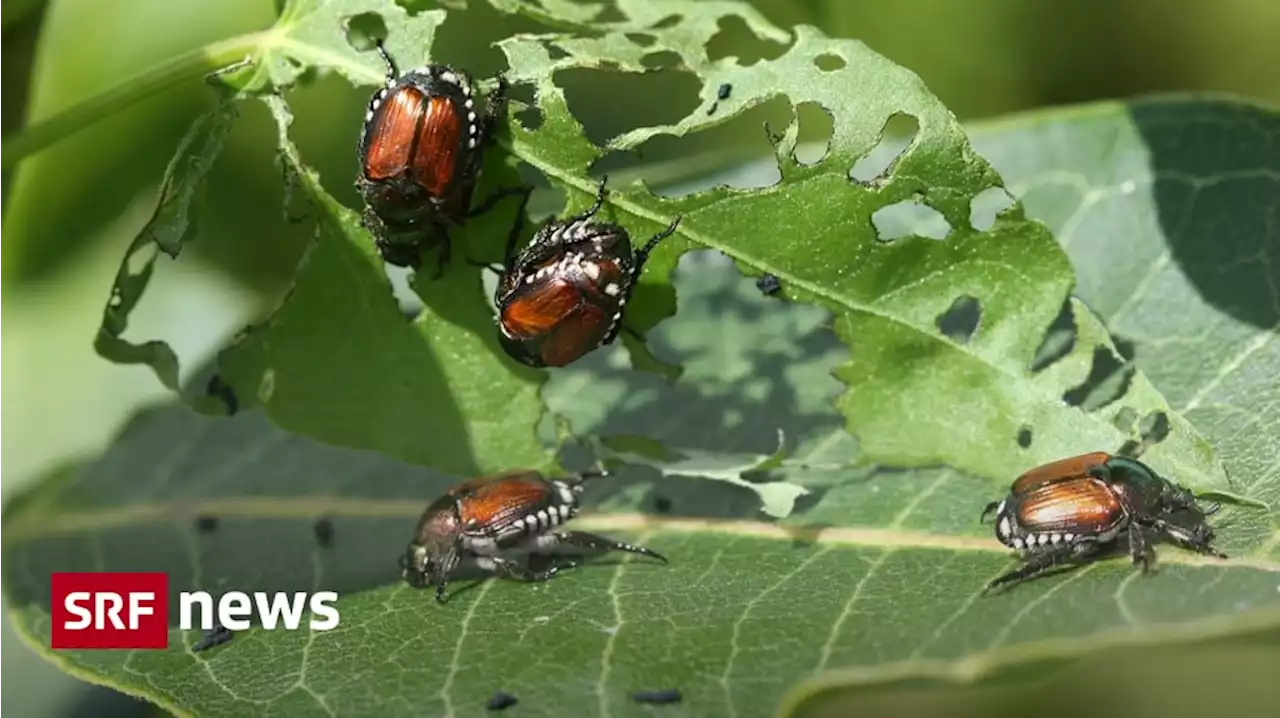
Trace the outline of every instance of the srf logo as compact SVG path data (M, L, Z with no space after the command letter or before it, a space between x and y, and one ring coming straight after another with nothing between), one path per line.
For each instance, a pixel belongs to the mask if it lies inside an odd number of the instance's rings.
M164 573L54 573L51 577L51 648L58 649L162 649L168 645L168 576Z

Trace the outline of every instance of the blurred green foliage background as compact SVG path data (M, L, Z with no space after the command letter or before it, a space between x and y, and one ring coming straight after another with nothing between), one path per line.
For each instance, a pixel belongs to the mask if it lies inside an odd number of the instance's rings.
M91 343L122 251L150 214L164 166L189 123L215 96L202 82L191 82L158 94L43 151L3 176L2 300L3 304L3 496L52 467L101 448L135 407L164 395L149 370L109 366L94 354ZM1037 108L1165 91L1221 91L1280 103L1279 3L1272 0L915 0L909 3L862 0L753 0L766 17L783 27L807 22L834 36L855 38L915 72L960 118L971 121ZM274 163L275 130L260 105L248 103L208 186L199 240L177 263L164 262L129 336L166 336L189 370L283 290L308 230L284 219L279 168ZM48 118L158 63L221 39L267 28L278 10L276 0L51 0L11 0L3 5L2 128L7 141L29 123ZM600 140L638 126L677 119L696 104L697 80L667 68L642 78L610 78L598 72L559 78L589 135ZM339 199L353 206L354 145L369 88L353 88L339 78L321 77L290 92L299 148ZM3 636L4 707L28 716L137 714L139 704L78 685L23 647L6 624ZM707 167L769 153L759 122L786 123L786 106L774 102L701 137L654 143L644 156L608 160L662 185L664 162L703 156ZM502 69L502 56L488 43L512 33L540 28L526 19L505 16L474 0L466 11L452 14L437 37L436 57L486 75ZM727 22L710 51L747 62L782 51ZM802 138L822 131L802 118ZM928 697L917 695L899 707L928 705ZM403 0L411 10L436 5L422 0ZM1277 692L1264 678L1253 686ZM687 160L677 172L701 165Z

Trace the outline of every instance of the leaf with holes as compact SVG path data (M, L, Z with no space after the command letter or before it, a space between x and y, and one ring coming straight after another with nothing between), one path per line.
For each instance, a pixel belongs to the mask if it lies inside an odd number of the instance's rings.
M1010 208L985 232L970 226L970 202L1000 184L996 172L972 151L954 117L911 75L855 42L827 40L811 28L797 28L795 41L781 57L744 67L728 60L709 61L704 46L717 27L683 7L680 22L647 30L656 40L647 47L631 46L624 32L599 38L555 40L518 37L503 42L514 80L535 83L545 121L536 131L514 126L513 153L577 194L582 204L594 185L577 176L604 153L584 139L554 78L561 70L594 65L604 47L614 48L609 59L623 71L644 72L643 56L660 50L675 52L703 83L705 104L675 125L643 128L612 139L611 150L635 150L656 134L683 134L707 128L785 91L792 104L817 103L833 115L834 130L824 159L808 166L794 161L795 122L778 140L782 182L763 191L747 192L720 188L673 200L658 199L641 187L613 192L613 212L652 233L680 215L679 240L665 242L653 255L630 315L635 325L647 327L671 307L662 278L685 248L720 249L751 275L775 274L791 299L815 303L834 312L837 332L855 351L835 373L850 387L837 401L868 462L900 466L946 464L1002 482L1030 465L1089 450L1114 450L1141 437L1137 426L1116 420L1129 414L1170 423L1168 435L1146 454L1151 463L1201 490L1237 495L1205 441L1168 406L1142 373L1128 372L1118 395L1096 405L1085 404L1100 363L1116 352L1101 324L1084 307L1066 300L1073 281L1069 263L1044 227ZM908 148L876 180L852 182L850 168L875 147L883 125L903 113L915 118L920 130ZM928 209L951 226L943 242L917 236L881 241L875 230L876 214L905 204ZM1038 350L1064 304L1077 339L1049 361L1038 361ZM953 307L977 314L966 333L950 331ZM676 3L648 3L647 18L678 14ZM1029 426L1041 439L1024 448L1017 439ZM719 100L719 86L732 87L731 101Z
M1280 419L1280 345L1280 224L1275 220L1280 194L1280 159L1272 150L1280 134L1280 113L1236 100L1173 98L1091 106L1071 112L1034 115L980 129L975 136L975 146L999 168L1029 211L1052 227L1078 270L1080 296L1104 319L1118 346L1213 444L1246 496L1273 508L1270 522L1256 512L1225 510L1221 520L1237 524L1243 544L1262 556L1280 557L1280 443L1271 430Z
M1114 450L1139 438L1139 423L1120 421L1131 414L1169 427L1165 437L1146 453L1148 461L1198 490L1236 494L1207 444L1137 371L1119 376L1120 389L1104 402L1086 402L1115 348L1097 320L1079 304L1066 303L1076 340L1046 361L1036 360L1047 329L1063 307L1073 280L1069 264L1044 227L1010 208L985 232L970 226L970 204L1001 183L991 166L973 153L955 119L914 76L855 42L831 40L804 26L780 56L746 65L707 52L723 18L731 15L768 41L786 37L743 4L625 0L616 8L623 19L600 23L593 37L520 35L501 42L512 82L534 86L542 124L531 130L513 118L505 144L512 155L571 193L567 212L587 204L596 184L583 176L606 151L587 140L556 82L563 70L599 68L606 60L614 72L643 72L653 54L672 53L703 83L704 104L675 124L634 129L607 142L610 152L637 151L658 134L684 135L709 128L783 93L792 106L818 105L832 117L833 132L824 158L802 165L792 155L799 124L792 122L776 140L782 180L764 191L744 192L720 188L672 200L659 199L641 187L615 187L603 215L621 220L637 237L652 234L682 215L679 236L660 244L641 281L626 322L632 330L646 330L675 306L666 276L679 253L691 247L718 248L751 273L775 275L791 300L816 303L832 312L838 335L855 350L835 374L849 386L837 401L867 463L901 466L949 465L1003 483L1030 465L1089 450ZM313 181L309 190L331 238L302 270L297 287L266 329L223 357L231 385L240 396L259 397L281 426L334 443L375 449L454 471L535 461L536 374L517 369L498 352L477 270L463 266L439 282L416 283L429 311L416 324L437 340L389 353L382 327L390 327L390 304L373 299L387 285L369 260L341 277L316 273L330 247L368 257L368 238ZM379 82L375 58L353 51L342 28L357 15L378 14L387 22L390 50L410 56L432 38L442 12L409 15L388 0L300 2L289 4L258 58L258 79L285 84L298 63L336 70L355 82ZM903 116L913 117L919 130L908 148L875 178L865 182L850 179L851 167L874 148L886 123ZM919 236L878 238L876 217L901 206L927 211L949 226L942 242ZM476 240L475 254L491 257L508 217L500 211L463 234ZM501 157L493 158L485 181L514 176ZM286 146L286 164L305 179L310 173ZM450 379L449 392L426 390L443 375ZM1028 429L1039 438L1027 448L1017 441ZM519 398L508 408L503 386ZM342 340L316 344L322 334ZM632 39L641 27L650 40Z
M1054 229L1080 275L1079 295L1105 319L1116 344L1215 446L1247 498L1272 507L1270 513L1229 505L1214 518L1215 526L1234 562L1275 568L1280 553L1280 446L1270 428L1280 422L1280 336L1280 224L1275 223L1280 159L1272 150L1280 133L1280 113L1236 100L1166 97L1122 104L1108 103L978 125L972 133L977 150L992 161L1028 210ZM1078 641L1047 647L1028 646L1022 651L979 656L966 664L924 663L891 678L878 668L857 667L834 672L794 691L789 706L801 715L866 711L867 689L898 680L968 683L978 676L994 680L1035 671L1041 661L1055 661L1081 647ZM1087 682L1117 706L1131 704L1149 711L1147 683L1120 658L1115 664L1090 664ZM1242 612L1231 625L1274 646L1280 591L1265 602L1271 608L1253 614L1242 592ZM1070 621L1077 615L1047 600L1024 604L1012 619ZM1106 640L1117 649L1133 645L1132 660L1145 665L1151 654L1141 635L1119 633ZM1169 628L1195 641L1211 638L1224 626L1191 623ZM1121 600L1141 580L1135 577L1115 587L1116 606L1126 620L1146 617ZM951 705L978 692L959 687L936 691L935 699ZM1210 674L1235 687L1247 685L1229 668ZM1076 697L1081 684L1068 682L1056 694ZM1122 664L1115 681L1105 677Z

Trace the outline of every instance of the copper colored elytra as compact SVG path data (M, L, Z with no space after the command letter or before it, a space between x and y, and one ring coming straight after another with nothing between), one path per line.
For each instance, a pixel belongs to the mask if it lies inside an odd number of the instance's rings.
M1104 465L1112 456L1106 452L1093 452L1051 462L1027 471L1018 477L1011 487L1011 492L1020 493L1043 484L1067 480L1085 475L1092 468Z
M374 181L393 179L407 170L412 183L425 188L432 197L445 197L454 176L458 158L461 121L457 109L448 97L442 96L426 97L419 88L407 87L387 100L383 112L378 115L369 139L365 173L367 178Z
M566 366L598 347L612 343L620 332L623 313L651 251L678 228L679 217L634 253L629 234L622 226L594 219L604 201L606 177L600 183L594 205L582 214L545 225L518 256L513 252L518 227L513 231L494 300L499 309L498 323L500 343L509 356L531 367Z
M577 515L584 482L607 474L600 470L550 480L534 470L516 470L470 479L456 485L427 507L401 560L402 576L413 586L436 585L436 600L443 602L448 581L464 559L487 572L524 581L544 581L569 568L579 565L576 560L566 560L555 552L563 548L593 551L623 551L650 556L665 563L667 559L650 549L583 532L564 532L556 529ZM550 567L536 571L511 556L514 551L552 558Z
M361 222L373 235L377 249L385 261L393 265L418 268L424 249L440 246L442 268L449 254L448 230L493 207L503 197L527 192L526 187L498 190L477 207L471 208L472 196L481 171L484 149L492 136L505 103L506 82L499 76L497 89L481 105L470 75L444 65L427 65L400 73L380 42L375 46L387 67L386 84L375 93L369 103L359 145L360 173L356 183L365 204Z

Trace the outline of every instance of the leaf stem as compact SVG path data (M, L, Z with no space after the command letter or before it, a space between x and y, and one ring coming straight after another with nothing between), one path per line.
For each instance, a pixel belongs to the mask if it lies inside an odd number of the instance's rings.
M213 43L186 54L172 58L131 77L75 106L3 140L0 150L0 167L8 171L27 157L149 96L187 80L205 75L241 59L266 45L273 31L264 31L242 35Z

